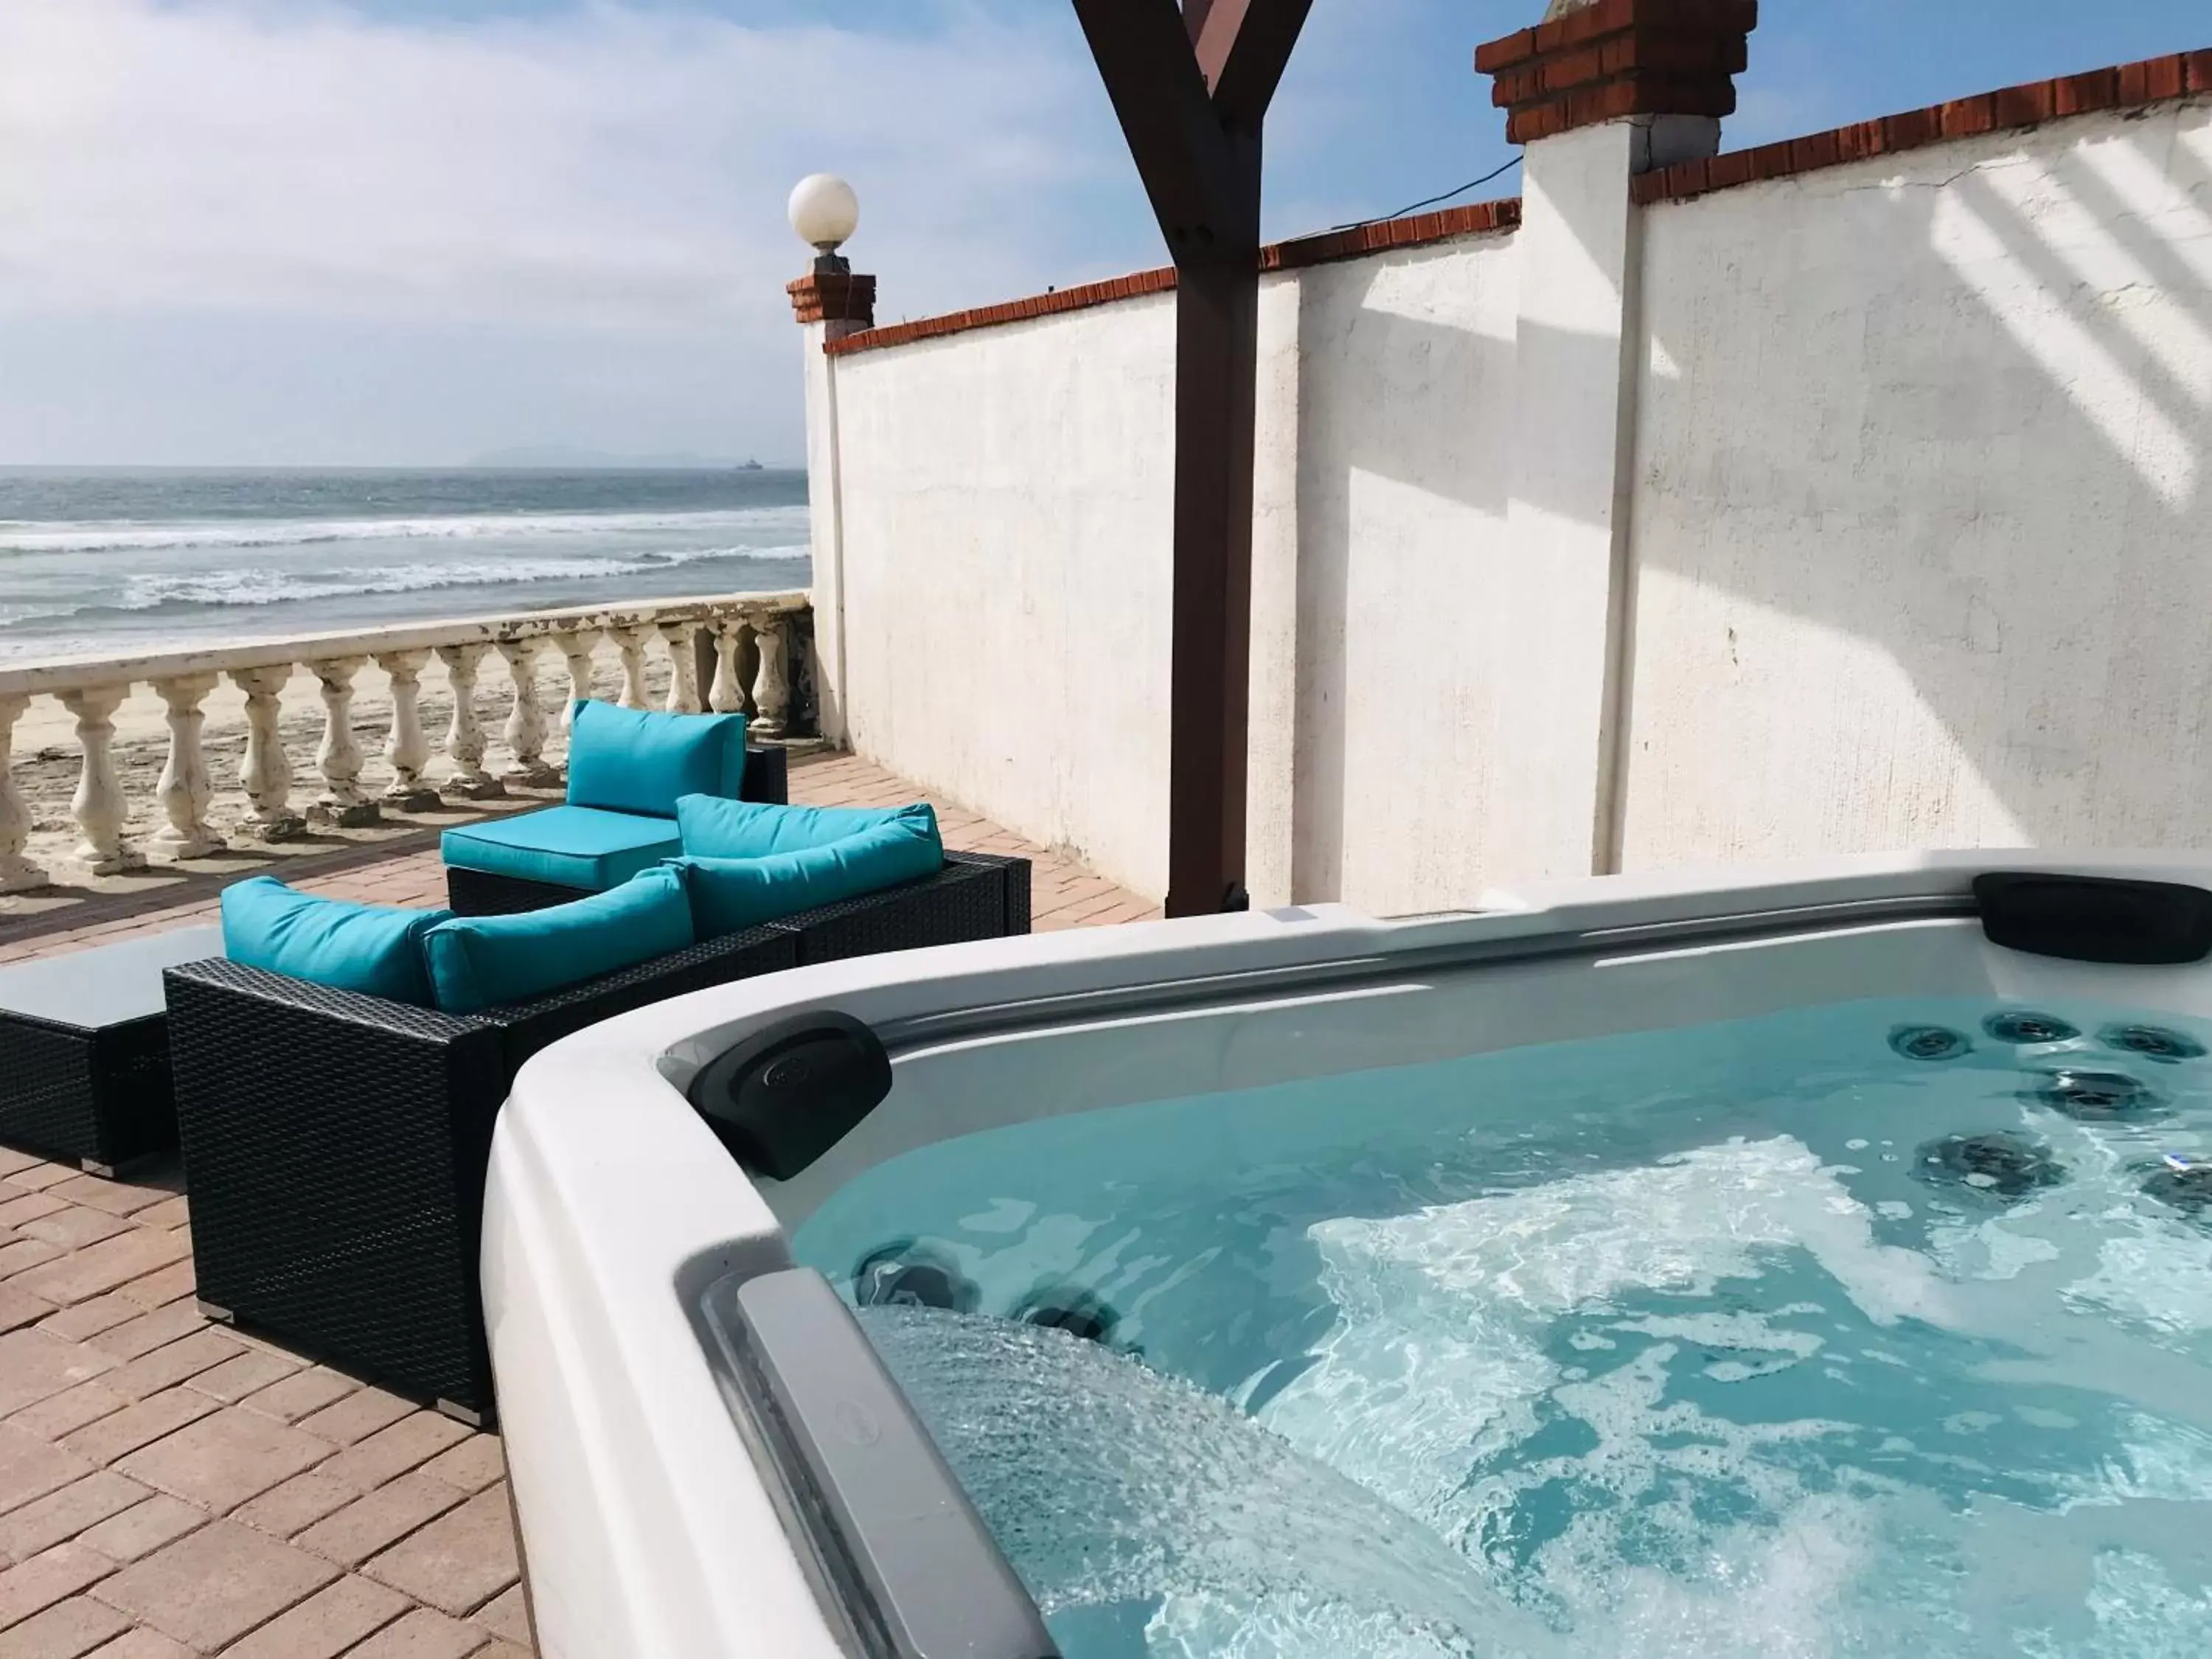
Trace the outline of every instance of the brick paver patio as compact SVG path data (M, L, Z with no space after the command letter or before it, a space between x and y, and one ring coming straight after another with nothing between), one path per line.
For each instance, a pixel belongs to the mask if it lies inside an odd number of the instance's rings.
M0 1148L0 1659L165 1659L217 1653L241 1659L520 1659L530 1650L498 1441L244 1333L203 1321L194 1303L187 1198L174 1169L112 1182ZM948 845L1032 858L1038 930L1149 918L1158 910L1064 857L1030 847L963 808L936 801ZM427 850L314 878L302 872L300 886L374 902L441 902L438 855ZM794 761L793 798L813 805L892 805L922 795L896 777L848 756ZM9 943L0 957L20 959L207 919L214 906L205 900Z

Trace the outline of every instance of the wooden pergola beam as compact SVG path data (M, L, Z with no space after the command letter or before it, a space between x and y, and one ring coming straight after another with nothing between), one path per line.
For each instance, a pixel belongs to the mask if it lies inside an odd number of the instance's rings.
M1244 908L1251 548L1262 122L1312 3L1306 0L1072 0L1178 272L1170 695L1168 915L1199 915Z
M1173 252L1214 224L1223 206L1238 193L1221 173L1221 131L1174 0L1074 0L1074 7L1158 222Z
M1310 9L1311 0L1286 4L1261 0L1194 0L1185 8L1198 67L1224 124L1261 125Z

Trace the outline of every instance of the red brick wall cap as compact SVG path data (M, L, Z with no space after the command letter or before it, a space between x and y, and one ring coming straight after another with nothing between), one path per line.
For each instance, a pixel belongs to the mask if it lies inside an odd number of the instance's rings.
M1524 143L1601 122L1637 115L1726 116L1736 107L1732 76L1747 63L1745 40L1758 21L1757 0L1602 0L1478 48L1477 70L1493 76L1492 104L1509 111L1508 141Z
M872 325L877 280L873 275L815 272L786 284L797 321L802 324L827 321L857 322L864 327Z
M1635 200L1645 204L1685 200L1737 185L1794 175L1983 135L2032 128L2045 121L2100 112L2142 107L2181 98L2212 95L2212 48L1999 89L1765 146L1679 165L1636 179L1632 190Z
M1391 249L1429 245L1475 234L1512 230L1520 223L1521 201L1512 198L1444 210L1270 245L1260 251L1262 271L1293 270L1358 258ZM996 305L866 330L826 343L830 354L842 356L904 344L1039 317L1056 315L1173 290L1177 283L1173 268L1160 268Z

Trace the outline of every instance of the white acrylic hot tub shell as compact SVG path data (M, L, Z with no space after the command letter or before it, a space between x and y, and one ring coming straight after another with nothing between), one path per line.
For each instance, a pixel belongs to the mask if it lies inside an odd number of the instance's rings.
M495 1133L482 1271L500 1408L539 1640L548 1659L839 1659L842 1653L707 1364L688 1310L707 1283L791 1265L778 1213L794 1218L860 1170L919 1143L1033 1115L1608 1031L1666 1026L1876 994L2068 997L2212 1017L2212 968L2133 969L2055 962L1991 948L1972 920L1823 919L1823 907L1965 893L1974 873L2010 866L2212 884L2204 860L1972 854L1858 860L1715 877L1613 878L1486 897L1485 913L1379 923L1340 906L1071 932L858 959L746 981L640 1010L556 1044L525 1066ZM1370 977L1349 988L1088 1018L899 1050L894 1097L801 1177L766 1194L746 1179L686 1103L682 1090L703 1063L755 1028L809 1009L833 1007L882 1028L963 1009L1371 957ZM1656 947L1634 931L1705 918L1803 910L1781 972L1778 937ZM1436 975L1419 967L1437 951L1545 945L1580 935L1577 953Z

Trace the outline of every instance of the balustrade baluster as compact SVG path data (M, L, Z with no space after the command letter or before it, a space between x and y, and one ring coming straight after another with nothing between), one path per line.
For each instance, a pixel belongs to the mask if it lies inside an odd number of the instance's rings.
M563 632L554 637L566 665L568 684L568 699L562 711L561 724L564 734L573 726L575 703L592 699L592 655L599 629Z
M113 763L112 714L129 694L128 684L81 689L63 694L59 701L74 716L82 759L79 781L72 800L72 812L83 838L71 861L85 873L107 877L144 866L146 856L126 841L124 834L128 809Z
M616 643L619 653L623 682L618 704L624 708L644 709L650 707L647 693L643 654L646 638L650 630L641 625L606 630Z
M366 659L356 656L313 661L309 667L318 680L325 712L325 727L316 759L324 783L324 791L310 810L313 819L343 828L368 826L381 821L379 805L363 794L357 783L366 758L352 729L353 681Z
M738 623L726 620L711 624L715 665L708 701L710 708L717 713L741 713L745 711L745 693L739 679L737 659L739 648Z
M246 695L247 735L240 780L251 808L241 828L252 836L268 842L295 839L305 831L305 820L290 808L291 767L283 746L281 726L281 694L292 675L290 664L231 671L230 678Z
M431 653L426 649L380 652L375 659L389 677L392 718L384 753L395 775L382 796L383 804L402 812L422 812L437 809L441 800L436 790L422 780L432 751L419 714L420 675Z
M659 623L659 629L665 642L671 660L671 677L665 704L666 712L689 714L702 713L696 656L692 641L698 625L694 620Z
M14 782L12 774L12 749L15 723L26 708L28 699L23 696L0 696L0 892L21 891L48 884L47 872L23 855L31 829L31 817L26 803Z
M495 647L507 665L513 687L513 701L502 733L513 758L503 776L507 783L533 788L558 787L562 778L559 769L548 764L542 757L546 727L537 699L537 659L544 641L541 635L501 642Z
M151 855L167 860L200 858L223 847L225 842L210 829L206 815L214 791L202 741L204 717L201 704L218 683L212 672L174 678L154 684L166 707L170 745L155 791L167 822L150 840Z
M495 799L504 795L504 786L483 766L487 740L474 703L479 665L489 647L482 643L439 647L436 653L447 668L453 697L453 712L444 744L454 774L442 787L443 793L469 799Z
M757 712L751 725L762 736L781 736L786 732L789 717L790 687L785 666L789 624L783 614L775 613L758 617L754 626L759 660L752 693Z
M734 629L738 640L735 662L735 672L743 703L743 711L750 721L757 719L759 712L753 690L759 666L758 637L754 618L748 617L738 619Z

